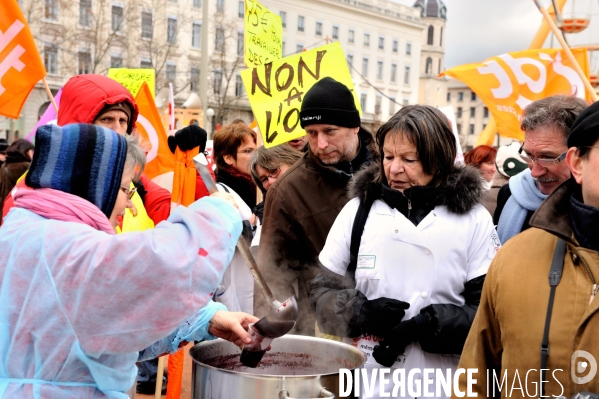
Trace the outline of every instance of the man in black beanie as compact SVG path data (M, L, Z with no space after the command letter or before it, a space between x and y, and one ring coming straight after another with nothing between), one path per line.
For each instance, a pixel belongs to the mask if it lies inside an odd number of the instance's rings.
M571 171L572 177L556 187L539 207L530 220L531 228L513 237L498 251L488 271L479 308L462 353L459 368L480 370L473 390L481 396L489 396L487 381L489 368L506 375L508 381L514 380L517 370L551 370L526 381L526 393L537 390L537 381L541 381L541 397L572 397L582 391L599 393L599 378L595 377L597 369L596 357L599 351L599 253L599 103L594 103L579 114L568 134L565 161ZM459 382L460 390L469 385L464 376Z
M328 77L320 80L305 94L301 105L300 122L306 133L309 147L307 153L269 188L265 203L264 215L258 255L258 262L276 298L282 301L293 295L297 296L299 304L299 316L294 333L315 336L315 317L309 301L309 283L318 271L318 256L324 245L329 231L335 219L348 200L346 188L354 173L367 165L377 153L371 133L361 127L361 120L351 91L344 85ZM255 286L254 314L262 318L270 309L259 288Z

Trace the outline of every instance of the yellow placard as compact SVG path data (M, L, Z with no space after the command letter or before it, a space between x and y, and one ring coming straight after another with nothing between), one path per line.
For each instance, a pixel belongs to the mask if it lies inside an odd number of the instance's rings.
M134 97L136 96L140 89L142 84L146 81L153 98L155 95L155 70L150 68L110 68L108 72L108 77L119 82L129 90Z
M347 86L352 92L357 109L361 112L358 96L354 88L350 73L340 44L336 42L312 50L280 59L264 65L241 71L241 75L254 114L257 120L265 146L269 148L305 135L305 131L301 128L299 115L303 96L317 81L325 77L330 77Z
M280 16L273 13L256 0L245 0L245 32L244 41L245 65L249 67L262 65L270 62L274 60L282 58L282 22Z

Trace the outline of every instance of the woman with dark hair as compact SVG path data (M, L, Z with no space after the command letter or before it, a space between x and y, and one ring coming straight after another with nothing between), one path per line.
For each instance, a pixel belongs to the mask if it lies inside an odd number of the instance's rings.
M382 161L357 174L349 192L352 199L341 211L329 233L319 259L323 266L311 287L311 300L316 309L318 326L324 333L346 337L348 342L368 353L366 368L375 369L382 366L405 369L405 376L413 369L456 369L461 351L478 306L485 273L499 245L490 215L480 203L483 193L481 177L474 168L454 164L456 153L455 137L447 120L441 112L430 106L413 105L404 107L377 131L376 138ZM424 386L416 379L398 396L421 397ZM380 387L384 392L391 392L393 383ZM374 388L374 397L378 397L379 387Z
M0 210L3 207L5 198L14 187L19 179L28 169L32 159L34 150L34 145L26 139L18 139L11 144L6 150L6 159L5 163L1 165L0 176Z
M464 163L478 169L481 175L486 182L484 186L488 190L491 186L491 182L497 170L496 168L495 161L497 149L486 145L480 145L464 154Z

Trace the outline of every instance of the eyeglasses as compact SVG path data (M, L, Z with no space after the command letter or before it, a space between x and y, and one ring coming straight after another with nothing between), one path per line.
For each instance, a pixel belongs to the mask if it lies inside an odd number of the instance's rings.
M127 197L128 200L131 200L134 195L137 191L137 187L132 188L134 189L129 189L131 188L121 186L120 188Z
M541 166L546 167L554 166L561 162L565 159L567 151L555 158L537 158L530 156L527 152L523 150L523 144L518 151L521 158L529 165L533 165L535 162Z
M265 183L270 179L277 179L279 175L281 170L280 167L275 170L270 172L270 173L265 176L262 176L260 179L261 183Z

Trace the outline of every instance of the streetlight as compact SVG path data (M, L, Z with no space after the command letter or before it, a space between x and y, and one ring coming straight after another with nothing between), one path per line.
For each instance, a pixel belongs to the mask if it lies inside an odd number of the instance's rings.
M206 115L207 127L209 127L210 128L206 131L210 133L209 134L210 138L212 138L212 117L214 116L215 112L212 108L208 108L206 111Z

